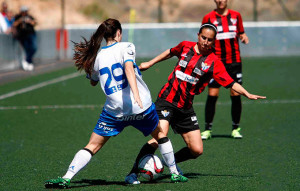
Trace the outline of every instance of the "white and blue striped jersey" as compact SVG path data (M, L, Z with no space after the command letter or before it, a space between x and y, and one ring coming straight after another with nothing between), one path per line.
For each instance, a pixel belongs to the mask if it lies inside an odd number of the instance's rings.
M151 95L149 90L147 86L143 80L140 72L135 62L135 48L134 44L127 42L120 42L104 47L102 47L96 58L94 66L94 71L92 74L91 79L95 81L99 81L102 89L106 95L106 100L104 108L108 113L116 117L120 117L128 115L137 114L141 113L150 107L152 103ZM126 77L125 70L125 63L128 61L132 61L134 64L134 68L140 97L143 104L143 109L140 108L137 103L134 103L134 98L129 84Z

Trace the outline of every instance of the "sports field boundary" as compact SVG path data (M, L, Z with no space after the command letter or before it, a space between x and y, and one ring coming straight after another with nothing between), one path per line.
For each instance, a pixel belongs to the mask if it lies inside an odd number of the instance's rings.
M21 94L35 90L49 85L53 84L70 79L77 77L81 75L83 75L78 72L74 72L76 73L73 73L57 78L40 83L24 88L14 91L1 95L0 96L0 100L1 100Z

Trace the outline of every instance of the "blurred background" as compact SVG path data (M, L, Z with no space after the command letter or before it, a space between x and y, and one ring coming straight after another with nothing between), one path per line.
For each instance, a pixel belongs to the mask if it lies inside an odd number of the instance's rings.
M201 22L203 16L215 8L215 4L213 0L127 0L42 0L7 0L8 6L14 13L18 13L21 6L26 4L30 9L30 13L35 17L38 22L37 29L48 29L60 27L62 23L62 18L64 13L64 20L65 24L97 24L109 17L115 18L119 20L123 23L128 23L130 19L130 9L136 10L136 17L135 22L140 23L167 22ZM229 8L239 11L242 15L244 21L289 21L300 20L300 0L228 0Z
M94 0L2 0L7 3L7 8L14 15L20 13L20 9L25 6L28 8L28 13L33 16L37 23L35 29L37 32L37 50L33 59L33 64L37 66L41 64L46 64L58 61L72 61L73 51L73 46L72 41L76 42L81 41L83 36L88 39L95 30L99 24L108 18L115 18L121 21L123 29L123 41L129 41L135 43L137 50L137 57L142 58L150 58L184 40L195 41L198 30L202 20L203 16L213 10L216 6L214 0ZM250 40L250 45L241 45L242 57L263 56L294 56L300 55L300 8L300 0L228 0L228 7L241 13L243 19L245 30ZM20 70L24 61L24 52L20 45L11 34L0 34L0 72Z

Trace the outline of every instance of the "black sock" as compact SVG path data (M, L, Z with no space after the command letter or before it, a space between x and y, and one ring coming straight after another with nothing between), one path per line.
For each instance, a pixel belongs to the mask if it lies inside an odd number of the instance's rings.
M149 144L148 143L144 144L139 153L136 159L132 169L131 170L129 174L134 173L136 173L137 175L138 171L138 164L141 158L146 155L149 154L154 154L156 150L157 149L153 147Z
M182 149L178 151L174 154L176 163L179 163L190 159L194 159L198 157L196 157L191 153L189 148L187 147L185 147L183 148Z
M232 104L231 112L232 118L232 122L233 126L232 124L233 129L237 129L239 127L239 123L240 121L242 109L241 96L231 96Z
M212 124L215 113L216 104L218 97L219 96L210 96L208 95L205 108L205 130L211 130L212 128Z

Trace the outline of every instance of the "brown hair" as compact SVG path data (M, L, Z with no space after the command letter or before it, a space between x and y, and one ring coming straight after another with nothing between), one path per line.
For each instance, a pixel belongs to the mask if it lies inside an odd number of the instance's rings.
M98 51L100 48L103 38L107 41L110 39L114 39L118 30L122 33L122 28L120 23L118 20L109 18L110 19L105 20L98 28L91 37L89 41L87 41L83 36L83 42L75 43L74 41L74 50L75 52L73 58L75 61L75 65L79 71L84 70L87 74L91 74Z

